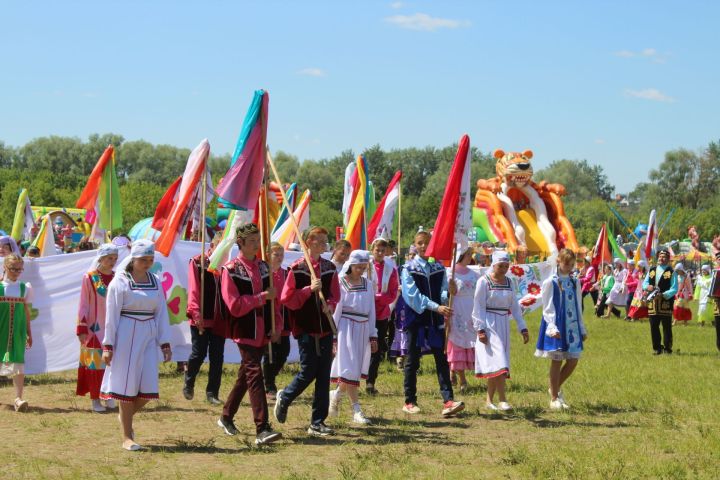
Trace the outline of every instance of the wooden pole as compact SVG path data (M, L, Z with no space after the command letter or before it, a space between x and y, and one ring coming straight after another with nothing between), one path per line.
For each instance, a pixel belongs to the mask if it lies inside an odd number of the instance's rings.
M270 264L270 260L267 256L267 249L270 243L269 234L270 230L269 225L268 198L269 190L269 181L267 163L267 157L264 172L264 189L261 201L261 213L258 217L263 223L261 230L261 242L262 248L261 257L269 264L269 288L273 290L274 284L274 274ZM275 319L275 298L271 302L271 309L270 313L271 319L271 338L276 334ZM272 362L273 354L272 339L268 343L268 354L271 364ZM282 184L279 189L282 191Z
M287 208L292 227L298 239L304 258L309 270L312 281L317 279L311 260L306 243L303 239L293 212L291 208L284 190L280 188L284 206ZM326 314L334 336L338 333L333 319L329 312L328 306L322 290L318 290L316 294L320 299L323 309ZM266 151L267 162L272 170L276 183L283 185L271 156L269 148Z
M200 293L200 323L198 326L199 335L204 335L204 298L205 276L205 253L206 231L205 225L206 221L207 193L207 166L205 166L201 178L201 197L200 226L199 224L200 232L201 251L200 254Z
M457 243L455 243L453 247L451 265L451 275L450 282L454 283L455 279L456 260L457 252ZM444 353L447 353L447 346L448 344L450 331L452 327L452 317L451 317L445 321L445 332ZM449 293L448 301L448 305L451 310L452 308L454 297L453 293Z
M400 265L401 258L400 260L402 246L401 239L401 229L402 223L401 225L402 211L402 177L398 186L398 236L397 249L398 255L397 264Z

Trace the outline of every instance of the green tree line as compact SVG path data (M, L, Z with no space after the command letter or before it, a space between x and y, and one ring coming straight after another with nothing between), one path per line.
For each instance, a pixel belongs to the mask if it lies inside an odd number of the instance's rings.
M73 207L100 154L110 144L115 146L125 231L141 219L153 215L157 202L170 184L183 172L190 150L169 145L155 145L143 140L127 141L119 134L92 134L84 141L75 137L50 136L37 138L19 147L11 147L0 141L0 228L10 230L19 189L27 188L33 205ZM673 211L660 240L684 238L688 224L695 224L704 240L720 232L720 144L712 141L708 146L697 151L682 149L667 152L662 163L628 195L629 205L617 205L614 199L614 186L610 184L602 167L583 160L559 159L535 171L534 179L564 184L568 192L564 200L567 214L574 227L580 244L593 245L602 222L607 221L614 233L630 236L609 210L609 204L618 209L632 228L647 221L649 210L657 208L661 219ZM396 170L403 170L402 227L402 243L409 244L417 227L431 228L435 221L457 146L391 149L386 151L377 144L361 152L366 158L378 201ZM343 179L346 166L356 160L356 152L346 150L331 158L301 161L297 156L279 151L273 155L283 182L297 182L300 190L311 189L311 224L327 226L334 236L334 227L342 224ZM471 170L474 194L476 180L495 176L495 160L490 153L473 148ZM230 155L211 156L210 168L215 184L226 173L230 160ZM207 213L215 215L214 202Z

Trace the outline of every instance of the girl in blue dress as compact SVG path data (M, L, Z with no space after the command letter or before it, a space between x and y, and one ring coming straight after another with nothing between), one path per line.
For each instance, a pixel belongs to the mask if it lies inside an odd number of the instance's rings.
M540 327L535 356L541 358L551 358L549 392L551 397L550 408L554 410L568 409L560 388L573 372L577 365L583 349L583 343L588 336L582 317L582 298L580 282L572 274L575 263L575 253L568 249L564 249L559 252L557 274L545 280L542 286L543 316Z

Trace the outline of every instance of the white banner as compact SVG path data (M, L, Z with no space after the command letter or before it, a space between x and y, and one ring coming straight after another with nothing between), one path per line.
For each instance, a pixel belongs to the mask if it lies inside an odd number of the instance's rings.
M32 320L33 346L26 353L25 370L27 374L50 373L78 368L80 346L76 334L76 325L82 276L88 271L96 255L96 251L89 251L34 259L26 258L24 272L20 280L33 285L35 298L32 307ZM185 315L187 304L187 274L189 258L200 253L200 244L195 242L178 241L169 258L156 253L156 262L151 270L160 277L167 298L172 334L173 361L187 361L191 350L190 329ZM225 347L225 361L229 363L240 363L239 351L233 342L228 340ZM291 353L288 361L294 362L299 359L296 342L291 338ZM301 255L296 252L287 252L285 263L289 264ZM231 256L237 255L237 246Z

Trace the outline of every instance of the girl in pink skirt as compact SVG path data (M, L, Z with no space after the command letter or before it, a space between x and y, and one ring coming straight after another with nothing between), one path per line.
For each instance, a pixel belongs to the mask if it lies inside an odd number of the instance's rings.
M475 355L474 346L476 335L473 325L472 317L474 294L477 283L480 277L477 272L468 268L473 258L473 249L469 248L460 254L456 264L454 279L457 291L453 298L453 315L448 336L447 355L452 377L453 385L457 384L457 376L460 380L460 391L464 392L467 386L467 381L465 375L465 370L475 371Z

